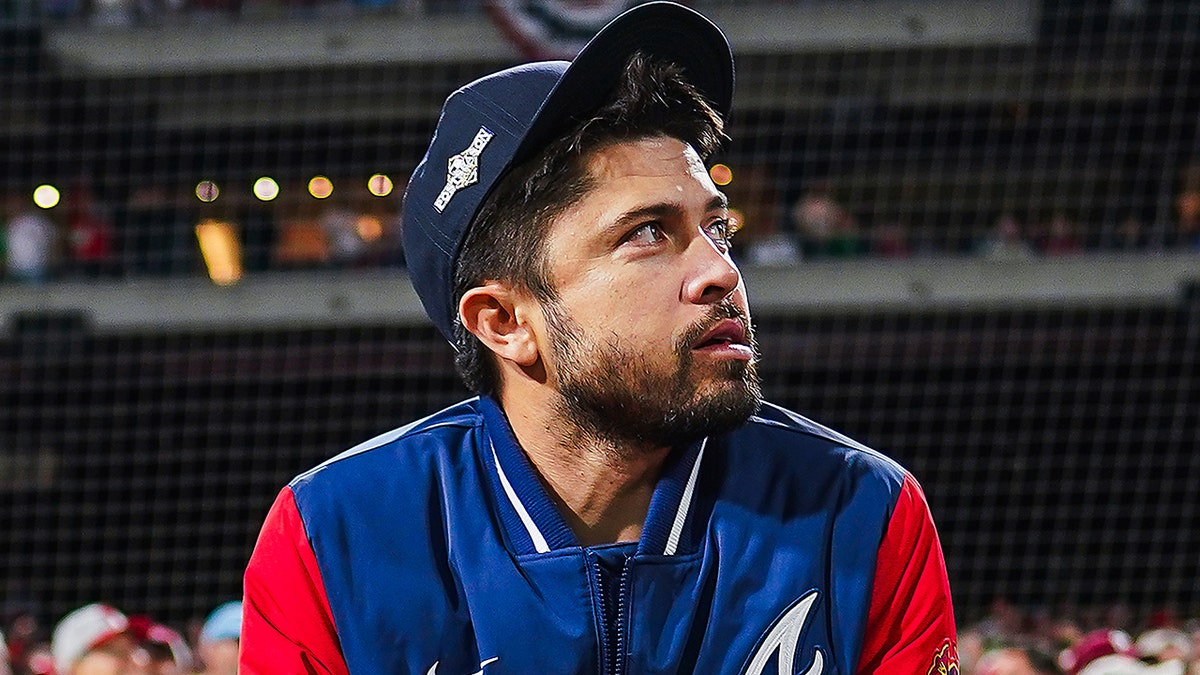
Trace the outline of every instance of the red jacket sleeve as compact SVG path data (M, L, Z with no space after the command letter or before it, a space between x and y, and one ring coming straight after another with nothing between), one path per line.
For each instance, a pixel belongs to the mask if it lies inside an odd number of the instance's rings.
M908 475L880 546L864 643L858 673L911 673L923 675L958 675L958 667L955 625L947 572L938 536L921 488L912 477Z
M244 585L243 622L240 645L239 675L291 673L302 674L343 675L348 673L316 560L298 512L292 491L286 487L278 496L268 514L245 572Z

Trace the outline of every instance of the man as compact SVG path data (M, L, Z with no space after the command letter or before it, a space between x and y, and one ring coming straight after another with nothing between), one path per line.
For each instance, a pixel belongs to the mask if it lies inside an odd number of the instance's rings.
M454 343L463 380L481 396L359 446L292 481L273 506L245 574L242 672L397 673L957 673L949 590L938 540L920 489L904 470L878 454L788 411L761 402L745 289L729 254L728 209L701 162L717 145L732 97L732 57L722 32L698 14L674 3L649 3L630 10L601 31L571 64L552 62L515 67L471 83L448 98L426 157L414 173L405 198L404 243L414 285L436 327Z

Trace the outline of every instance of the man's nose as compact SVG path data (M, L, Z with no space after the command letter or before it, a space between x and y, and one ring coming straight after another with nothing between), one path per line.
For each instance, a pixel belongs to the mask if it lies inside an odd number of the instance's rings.
M698 236L691 243L687 252L690 273L685 282L683 290L684 300L697 304L712 304L720 301L730 295L739 285L741 280L740 272L728 255L721 252L711 240L703 236Z

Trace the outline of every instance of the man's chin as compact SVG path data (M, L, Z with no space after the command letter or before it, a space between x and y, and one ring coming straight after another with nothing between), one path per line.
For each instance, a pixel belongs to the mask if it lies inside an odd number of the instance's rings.
M751 416L757 412L762 402L761 389L756 379L743 378L710 382L697 393L697 397L691 408L691 432L699 437L728 432L742 425Z
M754 363L742 361L722 362L713 372L697 378L694 387L696 393L694 403L701 406L706 400L714 398L733 398L750 397L756 399L755 410L761 398L761 389Z
M723 380L744 380L757 377L753 374L756 370L756 360L724 359L702 365L697 361L693 361L691 365L693 372L698 370L702 372L708 377Z

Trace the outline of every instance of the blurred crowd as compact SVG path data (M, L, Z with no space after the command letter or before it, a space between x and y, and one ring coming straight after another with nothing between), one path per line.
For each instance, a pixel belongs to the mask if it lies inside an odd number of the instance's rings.
M196 622L181 632L145 615L128 615L109 605L94 603L77 608L61 618L48 633L31 611L20 611L7 618L0 642L0 675L236 675L242 608L239 601L229 601L218 606L201 622Z
M962 675L1200 675L1200 619L1183 619L1170 610L1160 609L1145 617L1138 617L1126 606L1118 605L1092 610L1065 609L1058 612L1025 610L999 598L993 602L986 617L974 623L959 622L959 651Z
M402 267L396 202L378 198L281 200L273 205L252 200L206 204L182 194L155 187L138 190L128 199L114 205L95 199L87 189L74 188L53 208L38 208L28 196L10 193L0 206L0 280L36 284L58 279L181 277L203 275L212 262L202 234L207 227L228 236L221 252L235 257L239 268L249 273L274 270Z
M155 188L141 189L115 208L94 198L85 187L69 190L62 204L49 209L39 208L25 195L9 194L0 207L0 280L35 283L62 278L193 276L204 274L206 261L198 226L218 222L231 240L224 249L237 252L239 267L250 273L273 270L403 267L396 196L317 201L304 195L291 202L281 199L271 204L244 199L235 204L206 205L194 197ZM858 216L838 199L836 186L827 181L815 181L790 205L756 186L754 171L744 170L745 178L726 187L734 206L733 217L740 230L734 241L734 257L750 266L789 266L815 260L865 258L888 259L948 255L972 255L982 259L1011 261L1075 256L1091 252L1200 251L1200 166L1193 187L1180 195L1172 219L1150 225L1131 215L1116 222L1083 223L1064 210L1043 214L998 213L991 222L911 226L901 218L869 220L869 216Z
M1184 619L1163 608L1141 618L1122 604L1090 610L1066 609L1056 612L1023 609L1000 598L992 603L986 616L975 622L960 621L959 635L960 675L1200 675L1200 619ZM42 627L32 613L25 611L10 614L4 624L6 640L0 640L0 675L235 675L243 607L239 601L229 601L218 606L206 617L178 631L145 615L128 615L106 604L88 604L63 615L50 631Z
M1091 252L1200 251L1200 164L1189 174L1193 179L1178 197L1171 218L1149 223L1132 213L1114 220L1083 222L1065 209L1023 214L1015 210L1001 211L992 219L950 224L921 223L914 226L901 217L875 218L857 215L838 198L836 186L828 181L814 181L797 200L783 209L773 206L770 192L744 183L727 187L732 203L757 205L735 214L744 221L733 245L743 261L753 265L786 266L809 260L871 257L889 259L937 255L972 255L983 259L1012 261L1075 256Z

